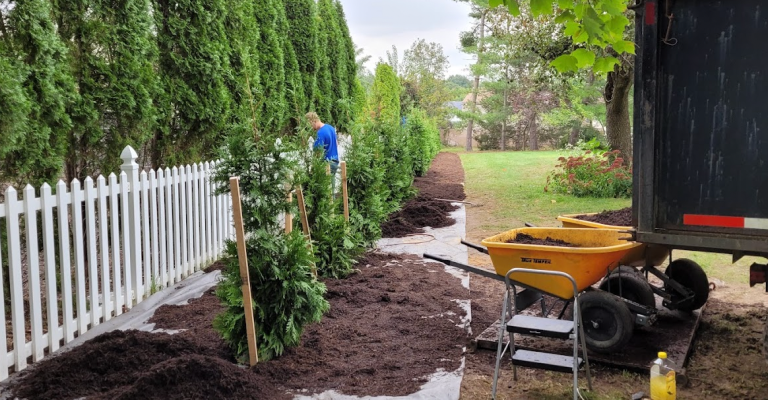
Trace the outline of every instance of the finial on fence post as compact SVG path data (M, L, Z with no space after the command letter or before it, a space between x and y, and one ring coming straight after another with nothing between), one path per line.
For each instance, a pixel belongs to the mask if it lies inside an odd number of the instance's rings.
M121 169L127 173L130 170L138 169L138 165L136 161L138 157L138 155L134 149L130 145L125 147L120 156L123 162Z

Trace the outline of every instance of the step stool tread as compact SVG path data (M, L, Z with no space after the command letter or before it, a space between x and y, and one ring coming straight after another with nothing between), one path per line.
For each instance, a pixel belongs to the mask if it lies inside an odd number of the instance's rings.
M567 339L572 334L574 325L572 321L522 315L515 315L507 324L507 332Z
M556 354L524 350L517 350L513 356L512 359L513 364L520 366L534 368L549 370L559 372L573 372L573 357ZM578 361L579 368L583 365L583 359L579 356Z

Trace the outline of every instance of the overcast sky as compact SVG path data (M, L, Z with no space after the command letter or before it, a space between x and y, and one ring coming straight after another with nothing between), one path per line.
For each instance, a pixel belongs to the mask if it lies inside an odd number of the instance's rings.
M404 50L408 49L415 40L422 38L429 42L436 42L442 45L451 65L448 75L456 74L469 75L468 66L472 61L469 55L463 54L459 49L459 33L470 29L469 6L465 3L458 3L452 0L340 0L344 8L353 41L365 50L365 54L373 56L366 67L373 70L379 58L386 59L386 53L393 45L397 46L401 59Z

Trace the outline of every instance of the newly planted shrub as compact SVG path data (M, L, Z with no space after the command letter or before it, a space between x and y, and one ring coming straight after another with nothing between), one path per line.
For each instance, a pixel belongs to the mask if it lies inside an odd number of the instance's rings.
M260 359L268 359L281 355L285 348L299 344L302 329L306 324L319 321L330 304L324 299L325 285L314 278L312 268L313 257L301 232L297 230L290 234L284 234L277 218L278 214L290 210L283 184L290 182L294 161L286 157L293 149L277 140L276 136L267 134L254 139L248 134L231 135L216 171L216 181L225 186L230 176L239 176L252 292L254 303L254 317L257 327ZM229 242L226 249L224 279L218 286L217 295L228 308L214 320L214 326L240 357L248 355L242 295L236 244Z
M416 175L421 176L425 175L429 168L432 161L440 149L440 140L439 129L433 120L429 119L425 112L420 109L414 109L408 114L406 127L408 136L411 143L413 156L413 171Z
M303 169L300 174L305 198L308 220L311 231L311 235L318 274L325 277L344 278L351 272L356 257L361 253L362 249L354 239L350 226L346 222L340 208L340 202L331 198L331 176L327 174L327 165L322 156L322 152L311 152L306 155Z
M366 245L371 245L382 236L380 224L387 219L386 200L389 196L389 190L384 183L384 162L382 154L382 140L371 124L364 125L356 125L353 131L353 138L351 146L347 151L346 159L348 172L348 179L350 218L350 222L357 241Z
M629 198L632 194L632 169L620 155L618 151L605 152L601 155L594 155L590 150L583 155L566 157L560 157L556 170L548 176L545 191L551 190L556 193L570 194L579 197L620 198Z

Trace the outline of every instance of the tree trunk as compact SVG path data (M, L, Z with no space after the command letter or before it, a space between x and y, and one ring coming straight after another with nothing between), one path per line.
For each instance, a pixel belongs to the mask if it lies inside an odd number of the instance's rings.
M506 144L507 140L506 136L507 108L508 103L507 94L507 89L505 83L504 95L503 93L504 98L503 105L503 110L504 116L503 114L501 133L501 140L500 147L501 151L506 151Z
M579 130L578 127L574 126L571 131L569 138L569 145L573 146L577 143L578 139Z
M629 96L633 81L633 65L628 61L622 59L622 62L614 68L614 71L608 74L605 92L604 94L606 105L606 133L608 141L612 149L618 150L626 157L631 157L632 153L632 136L629 111Z
M539 151L538 144L538 138L537 113L534 113L531 119L530 124L531 128L529 138L530 139L529 148L532 151Z
M480 64L483 50L484 32L486 16L487 10L482 12L480 27L480 38L478 50L478 58L477 63ZM477 101L480 79L480 74L475 75L473 90L472 95L471 112L476 114L477 106ZM472 116L468 123L465 147L467 151L472 151L472 143L474 123L474 119Z

